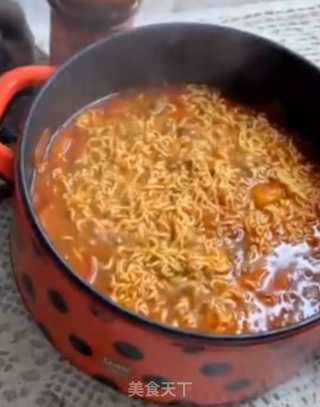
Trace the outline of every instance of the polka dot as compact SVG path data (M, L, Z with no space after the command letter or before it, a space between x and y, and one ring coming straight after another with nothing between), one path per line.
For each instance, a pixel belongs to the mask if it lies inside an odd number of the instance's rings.
M136 360L142 360L144 357L143 353L135 346L131 344L124 342L115 342L114 346L117 352L123 356L129 359Z
M68 312L69 309L67 304L65 300L61 294L55 290L51 289L48 292L49 298L52 304L55 308L59 312L64 314Z
M198 345L187 345L182 348L182 352L190 354L194 354L204 352L206 348L202 346Z
M241 379L239 380L238 380L228 384L226 387L226 389L230 392L236 392L244 390L249 387L250 387L252 383L250 380L246 379Z
M114 316L104 309L98 305L96 304L92 304L90 307L90 311L95 317L101 321L106 323L110 323L114 321Z
M69 336L69 339L72 346L76 351L84 356L88 356L88 357L93 355L92 349L89 344L82 339L77 336L72 334L72 335Z
M180 348L183 353L194 354L202 352L206 350L206 349L204 346L197 344L175 343L173 343L173 345Z
M212 363L204 365L200 370L201 372L204 376L212 377L221 376L231 373L232 369L232 366L228 363Z
M172 382L172 381L161 376L145 375L142 380L145 385L147 385L150 383L154 383L158 385L161 388L166 386L166 384Z
M21 279L22 286L23 288L26 292L30 299L35 300L35 291L33 283L31 277L27 274L23 273Z
M116 391L120 391L120 389L118 385L115 382L108 378L102 375L94 375L93 378L103 384L115 390Z

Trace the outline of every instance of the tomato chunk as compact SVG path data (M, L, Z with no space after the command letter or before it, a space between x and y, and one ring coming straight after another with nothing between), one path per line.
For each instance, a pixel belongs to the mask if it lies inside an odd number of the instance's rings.
M252 194L254 202L257 208L262 209L271 204L273 204L287 197L287 192L285 186L281 183L277 181L269 181L271 182L256 185L252 190Z

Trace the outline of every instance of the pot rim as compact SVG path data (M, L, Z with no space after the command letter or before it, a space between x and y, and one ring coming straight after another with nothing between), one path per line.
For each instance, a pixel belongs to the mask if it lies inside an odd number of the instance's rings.
M36 213L28 187L25 172L25 154L28 130L33 119L34 113L42 96L58 78L60 73L68 69L70 64L74 63L80 58L90 53L91 50L103 45L107 46L111 42L132 34L132 32L116 34L111 38L101 40L85 48L65 62L41 89L34 102L28 116L25 128L18 147L17 166L17 184L20 189L23 203L28 217L36 236L48 252L52 260L67 277L77 284L79 288L92 297L102 305L126 319L141 326L163 334L167 334L178 339L202 341L212 345L235 346L246 346L279 340L297 334L306 329L310 329L320 322L320 312L299 322L283 328L259 333L255 333L235 335L222 335L176 328L141 316L120 305L93 287L77 274L68 264L50 240ZM209 30L219 30L245 36L261 43L261 46L268 46L279 52L283 52L317 71L320 76L320 70L316 65L293 51L278 43L255 34L226 26L212 24L183 22L163 23L146 25L133 30L137 32L142 32L146 34L155 29L161 30L185 28L205 28Z

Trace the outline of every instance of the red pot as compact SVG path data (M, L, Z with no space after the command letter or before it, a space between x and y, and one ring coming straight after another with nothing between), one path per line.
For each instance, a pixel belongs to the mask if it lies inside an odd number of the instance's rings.
M15 94L27 86L40 84L53 76L40 93L31 110L26 127L15 153L15 169L13 169L13 154L8 148L1 146L0 172L9 182L14 180L15 192L12 237L12 257L17 283L26 305L51 342L73 363L88 374L125 393L165 403L190 401L202 405L237 402L254 396L286 380L301 368L301 364L317 348L320 337L319 315L282 330L255 335L221 336L198 334L171 328L144 319L122 308L97 292L78 276L63 260L46 235L33 208L31 195L33 151L42 132L47 128L53 132L74 113L87 104L104 96L130 87L162 83L195 82L218 86L241 100L255 104L278 104L287 123L313 144L316 154L319 148L320 74L317 68L284 48L258 37L227 28L194 24L170 24L145 27L93 45L70 60L57 72L51 67L32 67L20 68L5 75L0 81L0 115L4 113L8 104ZM152 381L163 387L157 394L157 388L146 387Z

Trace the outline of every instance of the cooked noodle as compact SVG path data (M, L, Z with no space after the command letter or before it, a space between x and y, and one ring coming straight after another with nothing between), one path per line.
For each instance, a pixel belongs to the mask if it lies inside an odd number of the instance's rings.
M180 90L175 98L163 91L154 104L155 97L146 92L128 99L149 107L145 109L128 108L123 114L108 115L108 110L98 106L82 113L75 121L75 126L86 135L85 149L72 168L56 168L52 174L52 183L61 188L63 205L77 231L55 238L71 243L65 251L72 264L73 255L79 259L93 257L100 284L112 299L142 315L175 326L221 333L237 333L269 329L277 315L271 305L280 303L279 297L263 292L264 275L268 272L265 261L280 244L300 245L313 238L319 221L317 209L320 187L320 171L304 157L288 134L270 123L265 115L256 113L228 102L220 93L207 87L189 85ZM280 326L295 322L302 317L302 310L290 307L289 311L281 314ZM89 246L95 247L97 241L102 242L107 249L101 254L92 254ZM76 246L72 245L74 239L80 242Z

